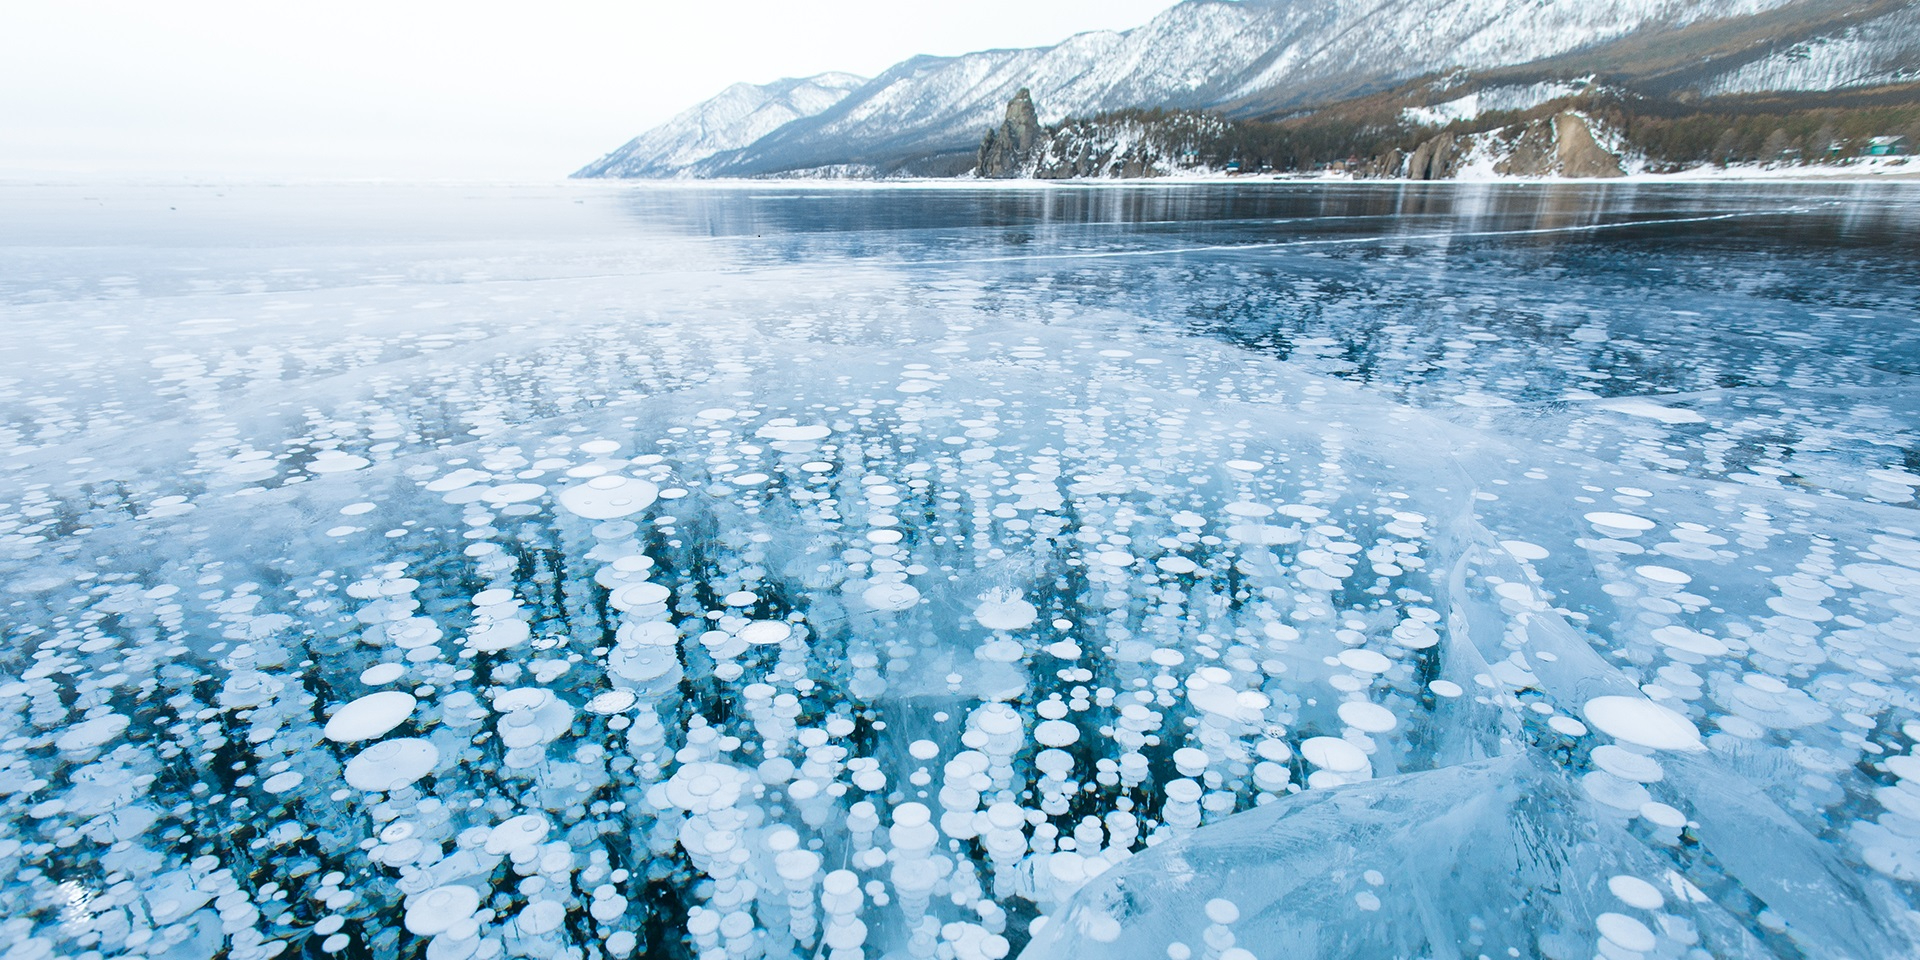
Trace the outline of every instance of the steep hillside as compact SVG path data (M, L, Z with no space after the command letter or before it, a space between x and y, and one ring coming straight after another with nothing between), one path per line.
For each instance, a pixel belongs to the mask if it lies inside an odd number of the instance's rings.
M735 84L717 96L690 109L639 136L603 158L575 173L579 177L659 178L689 175L697 164L715 154L744 146L791 122L828 109L867 81L863 78L847 73L825 73L811 77L782 79L766 85Z
M1747 15L1784 5L1788 0L1449 0L1385 3L1378 0L1188 0L1131 32L1084 34L1053 48L986 52L953 58L915 58L890 70L830 110L782 128L745 149L716 158L703 173L751 176L843 161L876 165L967 153L1016 90L1028 87L1051 121L1129 108L1216 108L1260 102L1265 112L1342 98L1452 67L1491 67L1537 60L1647 29L1668 29L1708 19Z
M1028 91L1023 88L1008 105L1006 121L987 135L976 154L974 169L979 177L1001 179L1138 178L1215 170L1203 156L1217 153L1216 147L1233 122L1198 112L1128 111L1068 121L1047 128L1040 125Z
M1043 126L1024 90L1009 104L1004 122L985 136L973 162L980 177L1045 179L1167 176L1193 173L1304 174L1425 180L1537 177L1605 178L1640 172L1670 173L1707 165L1758 164L1781 170L1808 163L1845 164L1870 155L1878 143L1889 162L1912 154L1920 141L1920 85L1813 93L1752 95L1703 101L1648 96L1598 84L1484 87L1434 107L1409 107L1406 100L1444 81L1434 78L1391 93L1346 102L1314 113L1277 122L1236 120L1197 111L1120 111Z
M1920 0L1188 0L1132 31L1083 33L1052 47L993 50L955 57L916 57L895 66L830 105L769 129L757 125L734 136L662 137L674 150L654 149L652 131L621 150L621 160L581 171L590 176L754 176L831 173L954 175L972 168L981 132L1000 124L1006 102L1021 88L1031 90L1043 124L1131 109L1203 110L1234 119L1276 119L1395 93L1407 109L1439 108L1481 88L1537 88L1527 103L1489 102L1474 109L1521 109L1564 95L1587 78L1664 97L1697 98L1771 90L1830 90L1897 82L1920 73ZM1432 77L1424 94L1406 95L1405 85Z

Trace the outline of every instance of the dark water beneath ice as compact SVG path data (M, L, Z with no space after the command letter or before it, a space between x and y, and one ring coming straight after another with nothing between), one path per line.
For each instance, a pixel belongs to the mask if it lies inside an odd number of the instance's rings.
M120 957L860 957L1896 957L1920 945L1920 515L1919 188L1906 185L1247 185L1158 187L528 186L0 186L0 846L0 957Z

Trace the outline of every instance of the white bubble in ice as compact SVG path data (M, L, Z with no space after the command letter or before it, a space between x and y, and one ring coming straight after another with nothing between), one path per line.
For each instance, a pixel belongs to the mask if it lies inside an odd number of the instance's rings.
M1459 684L1446 680L1435 680L1428 683L1428 689L1438 696L1451 699L1464 695L1464 690Z
M809 881L818 873L821 865L821 858L819 854L807 850L789 849L775 856L775 869L781 878L791 883L801 883Z
M469 468L460 468L427 484L425 490L437 493L446 493L486 481L491 478L490 474Z
M675 683L680 679L680 657L674 653L674 647L655 647L641 643L623 643L607 654L607 672L631 684L648 685L671 673Z
M1623 696L1603 696L1588 700L1581 711L1594 727L1615 739L1653 749L1692 752L1704 750L1697 727L1684 716L1643 697Z
M1611 536L1636 536L1654 528L1654 522L1634 515L1612 512L1593 512L1585 515L1585 519L1601 533Z
M1398 720L1392 711L1378 704L1366 701L1350 701L1341 704L1337 711L1342 721L1351 726L1366 733L1384 733L1393 730L1398 724Z
M560 505L577 516L594 520L610 520L625 517L643 510L655 502L659 493L658 486L645 480L609 474L591 478L585 482L569 486L558 495Z
M81 752L97 748L117 738L129 725L129 718L119 714L107 714L85 720L70 727L55 740L57 748L66 752Z
M748 783L755 778L752 774L728 764L712 762L694 762L683 765L675 772L666 785L666 795L675 806L693 813L702 814L733 806Z
M915 605L920 599L920 592L910 584L889 582L872 585L862 594L862 598L867 605L876 610L893 612L905 610Z
M1702 656L1721 656L1728 653L1729 649L1721 640L1679 625L1668 625L1654 629L1651 634L1652 638L1666 647Z
M513 921L521 933L534 936L540 936L558 930L565 920L566 908L559 902L551 900L541 900L530 903L518 913Z
M1846 565L1839 571L1843 576L1866 589L1908 597L1920 595L1920 571L1886 564L1855 563Z
M503 619L488 623L472 631L467 638L467 645L481 652L497 652L512 648L528 640L530 636L530 628L526 622L518 619Z
M335 450L327 450L319 452L307 466L308 471L318 474L353 472L371 465L368 459Z
M1440 638L1438 632L1424 621L1408 619L1396 626L1392 632L1392 638L1396 644L1411 649L1428 649L1438 644Z
M777 421L757 430L755 435L762 439L783 442L810 442L824 439L830 435L831 431L829 427L822 425L795 425L790 422L783 424Z
M1688 819L1682 812L1668 804L1655 801L1650 801L1641 805L1639 812L1641 816L1656 825L1669 829L1677 830L1688 823Z
M399 691L381 691L361 697L340 707L329 720L324 729L325 738L338 742L352 742L379 737L406 720L415 708L418 700L410 694Z
M1537 561L1547 558L1551 553L1543 547L1526 541L1516 540L1504 540L1499 543L1508 553L1518 559L1528 561Z
M404 664L396 663L381 663L368 668L361 673L359 678L362 683L369 686L380 686L395 682L404 676L406 668Z
M1338 655L1339 662L1350 669L1363 673L1378 674L1387 672L1392 667L1392 661L1378 652L1364 649L1346 649Z
M621 713L631 708L637 701L636 694L627 690L609 690L596 695L586 703L585 708L588 712L600 715L609 715Z
M1270 524L1246 523L1230 525L1226 531L1228 537L1239 542L1259 546L1277 546L1295 543L1302 539L1302 532L1292 527L1286 527Z
M369 792L389 791L411 784L430 773L440 758L439 750L430 741L414 738L398 738L377 743L362 751L347 763L344 773L347 783L357 789Z
M1608 882L1609 890L1619 899L1628 905L1639 909L1656 910L1664 906L1665 898L1656 886L1640 878L1625 874L1613 876Z
M408 931L419 936L434 936L444 932L470 917L479 909L480 895L473 887L449 883L408 897L403 924Z
M483 498L493 504L508 504L524 502L540 497L546 492L546 488L540 484L528 483L512 483L488 488Z
M1621 779L1642 783L1658 782L1664 778L1664 772L1658 761L1647 755L1634 752L1613 744L1607 744L1594 749L1590 757L1598 767Z
M1658 943L1656 936L1644 923L1626 915L1615 913L1603 913L1596 917L1595 923L1602 937L1624 950L1636 953L1645 953L1653 951Z
M1300 753L1314 766L1337 773L1350 773L1366 769L1370 765L1365 755L1357 746L1342 739L1325 736L1309 738L1300 744Z
M1635 572L1642 578L1657 583L1669 585L1685 585L1691 581L1691 576L1681 571L1668 567L1657 565L1642 565L1635 568Z
M974 619L987 629L997 631L1017 630L1031 624L1038 618L1038 612L1034 605L1024 600L1018 591L997 589L982 595L982 603L973 611Z
M735 635L740 639L752 645L777 645L792 637L793 627L787 622L775 620L757 620L749 622L737 630Z
M1034 739L1044 746L1057 748L1071 745L1079 739L1079 729L1073 724L1064 720L1046 720L1034 728Z
M665 603L672 597L671 591L665 586L649 581L640 581L620 588L609 595L609 604L616 609L624 611Z
M270 777L264 781L263 787L268 793L277 795L285 793L299 785L305 779L302 774L292 771L285 771Z
M541 814L524 814L507 819L496 826L488 833L485 848L487 853L495 855L510 854L516 851L531 850L543 842L552 829L551 821Z

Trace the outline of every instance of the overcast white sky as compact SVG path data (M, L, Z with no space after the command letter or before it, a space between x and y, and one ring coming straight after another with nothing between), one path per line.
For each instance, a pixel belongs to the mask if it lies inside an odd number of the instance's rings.
M543 0L0 0L0 178L540 178L561 176L729 84L841 70L869 76L915 53L956 54L993 47L1044 45L1088 29L1124 29L1145 22L1173 0L984 0L931 4L850 0L816 3L766 0Z

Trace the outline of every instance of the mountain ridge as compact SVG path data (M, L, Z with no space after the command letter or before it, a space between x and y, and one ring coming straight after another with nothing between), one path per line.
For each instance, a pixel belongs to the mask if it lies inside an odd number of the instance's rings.
M950 57L911 56L833 101L752 136L676 141L678 153L648 152L653 130L629 143L620 163L601 162L580 171L587 176L776 176L810 172L953 175L971 168L981 134L997 125L1008 101L1019 88L1031 89L1045 124L1128 109L1207 110L1231 118L1269 119L1381 93L1422 77L1535 73L1567 78L1584 72L1623 76L1681 96L1709 96L1718 82L1729 92L1754 92L1771 84L1809 84L1846 73L1856 63L1895 81L1920 67L1920 20L1920 0L1333 0L1185 0L1131 31L1087 31L1048 47L1002 48ZM1812 57L1826 57L1834 66L1805 66Z
M807 77L782 79L759 85L738 83L631 140L614 151L574 173L575 177L655 177L688 175L696 163L720 152L746 145L787 124L826 109L867 82L867 78L845 72L827 72Z

